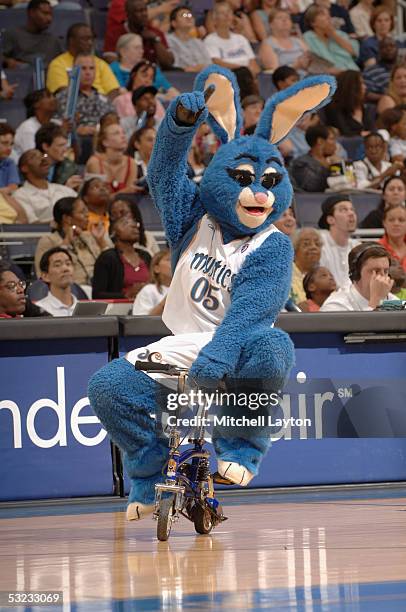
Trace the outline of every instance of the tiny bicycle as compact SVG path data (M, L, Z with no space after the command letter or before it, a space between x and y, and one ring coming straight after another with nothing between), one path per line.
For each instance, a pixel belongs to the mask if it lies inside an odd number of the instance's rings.
M227 519L218 500L214 496L214 481L232 485L231 481L210 473L209 459L210 455L209 451L204 449L205 442L203 420L205 409L205 403L200 403L196 414L198 425L188 439L189 444L194 445L181 452L181 432L175 427L169 427L169 456L166 468L166 481L155 485L155 506L153 517L157 522L157 538L161 541L167 541L171 532L172 524L178 520L180 514L192 522L198 534L209 534L215 526ZM136 361L135 366L137 370L164 374L178 377L177 391L179 395L185 392L188 369L161 363Z

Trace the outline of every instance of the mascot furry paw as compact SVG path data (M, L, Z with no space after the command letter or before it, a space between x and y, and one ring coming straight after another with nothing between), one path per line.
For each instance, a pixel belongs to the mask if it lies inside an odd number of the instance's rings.
M240 136L242 120L237 83L232 73L218 66L210 66L197 76L194 92L182 95L172 102L159 129L148 171L150 191L159 210L173 257L173 280L167 297L163 320L174 335L132 352L106 366L93 376L89 384L89 395L93 408L112 438L125 453L125 465L131 479L128 518L137 519L149 513L154 497L154 484L162 479L161 471L168 457L168 443L164 436L158 437L156 423L151 416L156 410L156 393L159 386L154 375L135 371L133 365L136 360L145 360L153 353L159 353L163 362L191 368L190 375L199 380L219 380L226 376L235 381L270 380L269 388L280 390L294 362L293 346L288 336L273 325L289 294L293 254L290 240L272 225L292 202L292 188L277 146L305 113L327 104L335 89L335 80L327 76L310 77L277 94L267 102L253 136ZM240 431L230 437L220 427L213 435L220 476L245 486L257 472L262 458L269 447L269 435ZM188 151L199 125L206 120L222 143L198 186L187 176Z

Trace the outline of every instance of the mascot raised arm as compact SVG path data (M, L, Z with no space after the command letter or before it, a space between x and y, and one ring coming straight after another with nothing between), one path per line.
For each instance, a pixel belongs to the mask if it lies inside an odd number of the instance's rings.
M272 225L292 202L292 188L277 146L306 112L315 110L328 102L335 90L335 80L327 76L310 77L277 94L267 101L253 136L240 136L242 120L237 82L231 71L211 65L197 76L194 92L184 94L173 100L159 129L148 171L150 191L159 211L172 254L174 272L162 319L173 334L111 362L92 377L89 384L89 397L93 408L113 440L125 452L125 465L132 482L126 518L135 521L154 511L154 485L162 479L162 469L168 458L168 440L158 433L155 419L158 382L155 375L134 370L135 361L148 359L152 355L166 363L190 368L190 375L199 380L221 380L225 376L233 380L269 380L276 389L280 389L294 362L294 349L288 335L273 326L289 295L293 254L290 239ZM259 465L269 446L269 436L228 436L219 431L213 435L219 474L232 483L246 486L258 472ZM198 186L187 177L188 152L199 125L206 120L222 143Z

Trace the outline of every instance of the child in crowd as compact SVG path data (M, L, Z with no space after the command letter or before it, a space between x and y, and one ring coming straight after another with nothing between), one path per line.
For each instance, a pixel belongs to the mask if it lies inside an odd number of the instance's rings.
M148 284L140 290L135 299L132 312L133 315L148 315L161 316L165 305L166 297L172 277L171 270L170 254L167 249L156 254L151 261L150 268L151 276L153 283Z
M325 267L321 266L316 266L306 274L303 280L303 287L307 299L299 304L299 308L304 312L318 312L321 306L331 293L337 289L337 286L334 278L330 271Z

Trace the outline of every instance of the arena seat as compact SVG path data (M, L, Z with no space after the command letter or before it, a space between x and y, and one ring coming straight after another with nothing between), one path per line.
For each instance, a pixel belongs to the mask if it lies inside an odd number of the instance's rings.
M22 9L3 9L0 13L0 31L13 29L21 26L25 25L27 18L26 11Z
M299 226L311 226L316 227L321 214L321 203L332 193L295 193L295 202L294 206L296 214L297 220ZM377 207L381 198L379 194L363 192L364 193L352 193L351 198L358 217L358 223L372 210Z
M76 23L89 23L89 19L87 19L86 14L84 10L77 10L58 8L58 11L54 13L54 18L51 26L50 31L53 35L65 41L68 28L72 25Z
M107 19L107 12L94 9L90 11L90 22L91 26L96 38L96 46L98 52L103 50Z
M47 296L49 292L48 286L43 280L39 279L29 285L27 289L27 295L31 301L35 302ZM80 300L88 300L88 296L81 287L77 283L73 283L71 286L72 293Z
M360 153L362 150L363 141L363 137L360 136L346 137L341 136L337 139L345 149L348 155L348 160L355 161L361 158Z
M195 73L185 72L178 70L170 70L168 71L164 71L164 74L173 87L177 88L181 93L188 92L193 90L193 86L196 75Z

